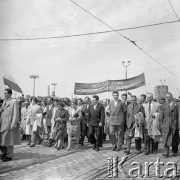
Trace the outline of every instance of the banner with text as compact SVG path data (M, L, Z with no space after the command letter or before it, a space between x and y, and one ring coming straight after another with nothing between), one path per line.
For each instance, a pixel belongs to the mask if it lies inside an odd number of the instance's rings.
M106 92L120 91L124 91L128 90L135 89L137 88L145 85L145 77L143 72L141 75L129 79L123 80L108 80L103 82L95 83L75 83L74 94L79 95L91 95Z

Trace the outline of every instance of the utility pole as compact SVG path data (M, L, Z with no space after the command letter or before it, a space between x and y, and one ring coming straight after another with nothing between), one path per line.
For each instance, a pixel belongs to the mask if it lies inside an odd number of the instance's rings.
M50 86L48 84L48 96L50 96Z
M38 76L40 75L30 75L30 78L33 79L33 96L35 96L35 79L40 77Z
M54 87L53 96L55 96L55 85L56 87L57 83L52 83L52 84Z
M125 79L127 79L127 69L130 65L131 63L130 59L128 62L122 61L122 64L125 69ZM127 90L126 93L127 95Z

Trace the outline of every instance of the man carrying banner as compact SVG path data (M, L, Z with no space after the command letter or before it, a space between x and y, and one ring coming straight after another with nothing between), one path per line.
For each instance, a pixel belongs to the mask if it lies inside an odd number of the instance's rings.
M110 139L113 146L113 151L120 151L123 143L124 132L125 116L125 108L124 104L119 98L119 93L116 91L112 93L114 100L109 103L110 118L109 125L109 129ZM116 139L116 135L117 133L117 137Z

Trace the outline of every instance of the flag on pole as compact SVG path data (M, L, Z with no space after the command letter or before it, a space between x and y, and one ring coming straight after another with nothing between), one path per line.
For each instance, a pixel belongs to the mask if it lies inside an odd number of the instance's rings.
M6 85L11 89L17 92L22 93L23 93L21 89L18 84L17 84L15 80L11 75L7 74L6 73L3 77L4 84Z

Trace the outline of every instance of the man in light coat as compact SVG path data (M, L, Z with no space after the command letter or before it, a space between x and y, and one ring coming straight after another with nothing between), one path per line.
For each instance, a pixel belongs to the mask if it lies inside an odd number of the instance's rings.
M147 104L146 102L143 106L145 111L145 133L144 131L145 135L145 155L149 155L147 154L152 153L157 154L158 148L158 142L155 142L153 138L150 137L148 132L150 131L151 126L154 114L155 113L157 112L160 106L160 104L156 102L153 101L153 95L152 93L148 93L146 97L147 97ZM151 146L151 150L150 148Z
M35 131L33 130L35 125L35 120L36 122L37 117L36 115L40 113L42 113L41 107L37 104L38 102L37 98L36 97L32 97L31 100L31 104L32 108L31 113L28 120L27 120L28 122L26 123L31 125L32 132L31 133L31 142L30 147L35 147L36 143L36 140L38 140L39 144L43 141L42 140L39 134L40 129L39 128L37 125L37 129Z
M131 141L135 134L135 129L136 125L135 120L135 116L139 113L141 113L144 118L144 109L142 105L138 103L137 102L137 97L135 96L131 96L131 104L128 105L127 110L127 114L126 121L127 129L126 146L126 150L124 151L126 154L130 154L131 145ZM140 153L141 151L141 138L139 137L137 138L135 138L135 146L137 153Z
M18 145L21 144L20 131L19 126L20 122L19 111L19 105L17 101L11 97L12 95L12 90L10 89L5 89L4 93L5 99L5 100L3 103L2 108L0 112L1 117L0 120L0 134L1 134L0 138L0 142L3 149L3 156L1 157L2 161L2 162L11 161L13 156L13 153L14 145Z
M124 133L125 115L125 108L124 104L119 98L119 94L118 92L114 92L112 93L114 100L109 103L110 118L109 125L109 133L111 142L113 146L113 151L120 151L123 143L124 137L123 139Z

